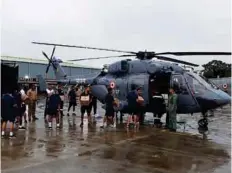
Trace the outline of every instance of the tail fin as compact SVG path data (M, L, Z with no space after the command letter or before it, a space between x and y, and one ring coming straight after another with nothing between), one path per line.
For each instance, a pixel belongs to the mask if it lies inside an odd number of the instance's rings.
M43 75L37 75L38 80L40 89L40 91L44 92L45 90L46 92L47 86L45 79L41 76Z
M56 79L58 80L62 79L66 79L67 75L64 71L65 70L61 67L60 63L64 62L62 60L55 57L53 57L52 62L54 66L52 66L55 74Z

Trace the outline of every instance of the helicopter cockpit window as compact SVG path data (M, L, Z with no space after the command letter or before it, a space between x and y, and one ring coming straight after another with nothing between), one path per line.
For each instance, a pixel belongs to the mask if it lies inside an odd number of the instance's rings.
M198 76L200 77L204 80L210 85L211 85L212 88L217 89L218 88L215 83L211 81L203 76Z
M202 86L206 88L211 89L213 88L212 85L211 85L208 83L202 78L198 75L194 73L188 73L188 77L189 75L190 77L195 79L195 81L196 79L198 83Z
M121 63L121 70L127 72L129 67L129 65L127 61L122 60Z
M172 85L175 91L178 93L187 91L186 88L184 80L182 76L183 75L174 75L172 78Z
M193 92L197 94L197 93L201 93L202 91L206 89L206 86L204 85L199 81L191 74L187 74L186 77L188 84L192 91Z

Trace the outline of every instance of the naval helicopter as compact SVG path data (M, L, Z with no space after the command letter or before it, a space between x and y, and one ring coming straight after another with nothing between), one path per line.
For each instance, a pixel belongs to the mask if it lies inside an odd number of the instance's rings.
M49 61L48 67L52 64L56 77L57 82L63 84L68 84L73 85L81 83L90 85L92 93L100 102L104 103L104 98L108 92L107 88L110 87L116 91L115 96L120 102L118 110L124 113L128 113L127 106L127 94L131 91L134 86L138 86L142 88L142 95L144 99L144 112L155 112L154 108L164 107L162 105L154 107L153 100L157 98L155 94L169 94L169 88L173 88L178 96L177 111L178 114L192 114L201 112L204 118L199 121L199 125L204 126L208 126L207 115L207 111L229 104L232 98L226 93L221 90L214 87L200 76L180 66L179 64L196 67L200 65L168 57L163 55L185 56L212 55L210 56L223 55L231 55L231 52L161 52L161 53L142 51L138 52L128 51L82 46L35 42L31 42L34 44L54 46L51 58L46 57ZM62 61L53 56L56 47L81 48L122 53L126 54L115 56L99 57L78 59L74 59L69 61L77 61L112 58L116 57L120 58L135 57L135 60L129 59L124 59L108 65L109 66L104 66L100 73L90 78L83 78L83 80L68 77L60 65ZM160 112L165 113L165 108ZM155 58L162 61L153 60Z

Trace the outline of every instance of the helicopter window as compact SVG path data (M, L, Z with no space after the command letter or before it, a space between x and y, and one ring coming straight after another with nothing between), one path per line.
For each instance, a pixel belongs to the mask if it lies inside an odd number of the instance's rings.
M201 93L201 91L206 89L206 86L204 85L200 82L193 76L190 74L186 75L186 78L190 87L191 88L193 93Z
M208 83L202 78L198 75L194 73L189 73L189 75L193 76L197 81L207 88L212 88L210 84Z
M124 71L128 71L129 65L127 61L121 61L121 70Z
M204 80L210 85L212 86L210 87L217 89L218 88L215 83L211 81L203 76L199 76Z
M180 75L176 75L172 77L172 83L174 90L178 93L187 91L185 84L185 83L182 76Z

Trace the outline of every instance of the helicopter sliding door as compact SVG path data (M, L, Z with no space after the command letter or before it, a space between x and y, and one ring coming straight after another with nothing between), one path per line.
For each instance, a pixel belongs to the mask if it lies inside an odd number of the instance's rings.
M184 75L178 74L172 74L170 84L171 86L175 91L178 96L178 106L177 113L192 113L197 112L201 109L200 108L198 104L198 103L195 98L191 92L189 87L188 86L187 82L183 76Z

